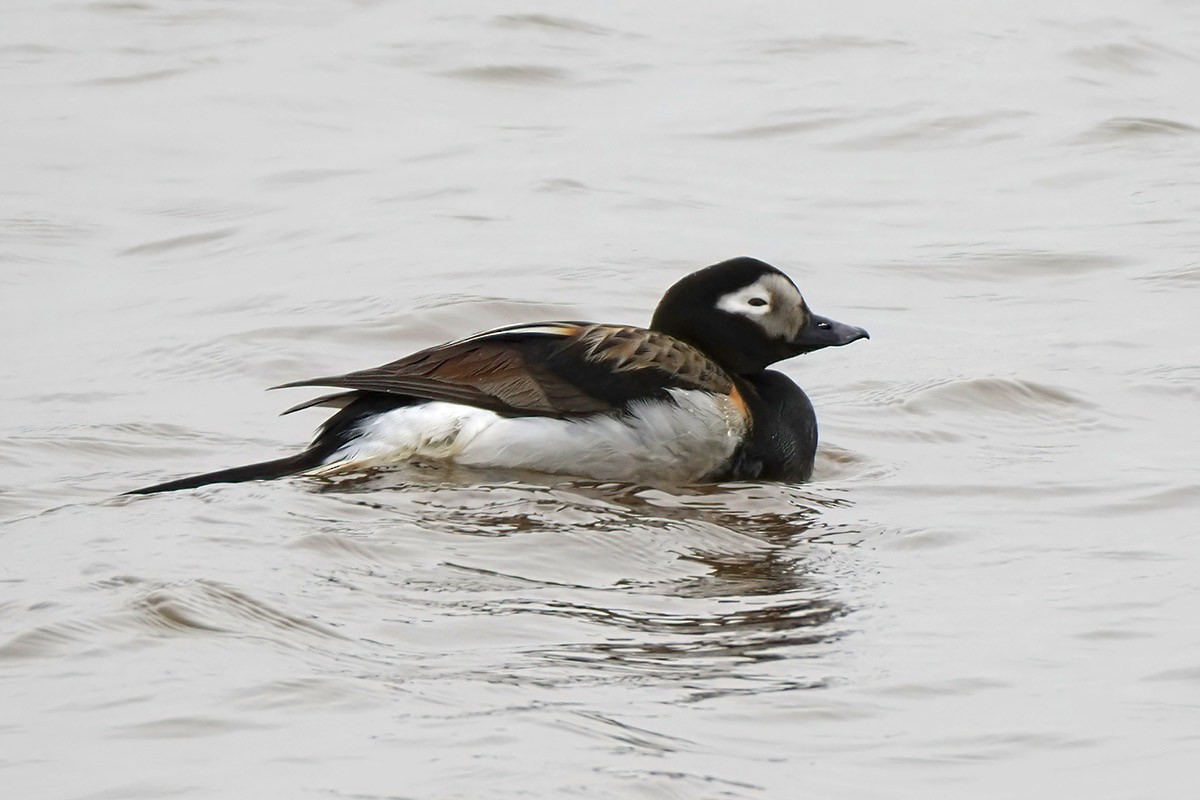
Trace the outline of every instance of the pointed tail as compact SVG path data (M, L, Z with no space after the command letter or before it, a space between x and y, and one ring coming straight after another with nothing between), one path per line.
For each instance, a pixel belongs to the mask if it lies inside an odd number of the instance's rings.
M308 471L322 465L344 446L361 435L361 424L377 415L418 401L403 395L355 392L324 397L291 409L296 410L314 405L330 405L342 409L322 425L309 448L297 455L183 478L129 491L125 495L141 495L195 488L213 483L229 483L274 479Z
M274 479L303 472L321 465L330 452L328 447L315 447L293 456L216 471L194 476L182 478L125 492L124 495L142 495L188 489L216 483L232 483L249 481Z

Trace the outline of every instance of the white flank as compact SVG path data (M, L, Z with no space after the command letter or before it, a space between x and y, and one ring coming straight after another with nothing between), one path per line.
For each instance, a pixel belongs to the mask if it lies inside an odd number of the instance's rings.
M744 418L728 398L699 390L670 390L676 404L650 401L634 403L629 415L600 414L572 421L540 417L508 418L487 410L443 402L431 402L382 413L362 423L359 437L331 456L315 473L328 473L404 462L411 459L446 460L469 466L525 469L605 480L686 482L700 480L718 469L732 454L746 430Z

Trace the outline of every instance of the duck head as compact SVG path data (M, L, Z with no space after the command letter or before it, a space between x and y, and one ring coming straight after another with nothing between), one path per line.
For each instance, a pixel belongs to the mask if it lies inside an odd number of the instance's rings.
M692 344L734 374L751 375L778 361L831 346L840 346L869 337L867 330L813 314L793 282L780 270L757 259L740 257L702 269L681 279L665 293L654 314L650 327Z

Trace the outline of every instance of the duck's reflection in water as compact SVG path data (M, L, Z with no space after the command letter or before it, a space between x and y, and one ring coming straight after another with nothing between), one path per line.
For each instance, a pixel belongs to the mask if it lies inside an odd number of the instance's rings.
M766 484L653 487L579 481L544 476L482 475L475 471L406 469L391 471L320 487L348 502L384 509L398 520L431 531L462 536L442 578L452 584L469 572L470 592L440 591L440 604L451 603L456 613L495 616L535 615L560 621L548 628L561 637L563 619L580 624L566 628L578 637L524 650L544 667L575 665L630 677L710 678L784 659L819 655L847 631L842 619L851 611L830 579L828 564L850 548L841 547L821 517L829 508L848 506L848 499L808 488ZM760 675L753 691L821 685L823 678L803 675L804 670L785 670L782 674Z

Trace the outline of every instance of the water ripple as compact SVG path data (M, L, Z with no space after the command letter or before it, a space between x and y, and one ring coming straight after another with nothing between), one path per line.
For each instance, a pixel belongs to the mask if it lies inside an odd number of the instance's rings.
M518 13L497 16L494 20L496 25L507 28L543 30L551 32L579 33L591 35L610 35L617 32L612 29L607 28L574 18L562 16L536 13Z
M1123 142L1140 140L1190 136L1200 133L1200 127L1178 121L1161 118L1141 117L1114 117L1099 123L1090 130L1078 135L1073 141L1080 144L1089 143Z
M156 255L182 249L186 249L208 244L230 238L238 233L239 229L235 227L228 227L204 232L160 239L133 246L120 251L118 255L122 256L145 255Z
M107 591L126 595L128 599L107 613L49 622L18 633L0 645L0 659L50 657L97 647L121 649L146 641L148 635L181 634L213 634L251 636L271 639L281 643L298 644L297 636L342 639L341 634L313 620L277 609L245 592L214 581L197 580L175 585L157 587L136 578L126 577L111 582ZM60 613L78 613L64 607Z
M145 595L137 606L142 621L151 626L175 631L234 632L244 635L279 636L291 642L296 634L324 637L344 638L337 632L310 619L274 608L241 590L212 581L197 580L188 584L160 588Z
M571 73L564 69L542 65L513 65L493 65L462 68L444 71L440 74L450 78L485 83L523 85L551 85L564 84L571 81Z
M1033 115L1029 112L1020 110L998 110L979 114L961 115L950 115L912 121L892 126L890 130L863 135L853 135L828 145L833 149L856 150L924 149L931 148L975 146L1019 137L1024 134L1024 122Z
M79 82L80 86L118 86L161 81L191 73L196 70L196 66L184 67L152 69L125 74L93 78Z
M1044 417L1055 418L1078 411L1093 408L1091 404L1060 388L1027 380L999 378L970 378L939 383L922 389L904 401L904 408L911 413L930 415L950 411L966 411L971 413L1013 415L1024 417Z

